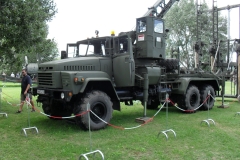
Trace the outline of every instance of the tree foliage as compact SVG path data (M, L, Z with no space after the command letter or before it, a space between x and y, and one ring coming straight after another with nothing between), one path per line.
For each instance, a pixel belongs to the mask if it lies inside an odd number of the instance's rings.
M56 58L57 54L57 45L54 39L47 39L48 29L47 22L51 20L57 12L56 8L56 4L51 0L1 0L0 3L0 52L1 66L6 68L10 67L10 69L17 71L22 65L24 61L24 56L28 56L31 63L37 62L37 57L43 55L46 57Z
M181 65L189 69L194 67L194 45L197 41L197 4L192 0L181 0L173 6L165 16L164 18L166 22L166 26L170 31L168 35L167 44L167 53L169 54L172 48L179 47ZM204 45L202 49L203 49L203 56L201 61L209 61L210 55L208 49L213 40L212 36L213 32L212 25L213 25L212 18L212 12L208 12L206 11L211 10L204 1L201 5L201 10L203 11L199 14L200 18L199 30L198 32ZM219 14L218 19L218 34L220 40L226 39L227 26L227 22L226 18L222 17Z

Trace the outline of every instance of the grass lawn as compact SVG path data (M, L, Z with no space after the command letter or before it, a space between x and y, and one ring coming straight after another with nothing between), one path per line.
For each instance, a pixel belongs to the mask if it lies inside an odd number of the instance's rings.
M177 108L169 108L168 119L166 117L166 109L164 109L149 123L138 128L130 130L122 130L109 126L105 129L97 131L91 132L91 141L89 132L81 130L75 125L65 120L53 120L37 112L30 112L25 105L22 114L15 114L19 107L14 105L19 103L20 87L7 86L2 88L2 101L0 111L8 114L8 118L0 116L0 160L48 159L49 160L77 160L80 154L89 152L98 149L102 151L106 160L163 160L171 160L175 159L180 160L201 160L236 159L240 159L240 154L239 150L240 142L240 116L234 116L236 112L240 111L239 103L234 99L226 99L230 107L224 109L216 107L221 105L221 100L218 98L213 109L209 111L198 111L193 114L188 114L180 112ZM122 112L114 111L111 124L125 128L137 126L140 124L135 122L135 118L143 116L143 107L138 104L131 106L126 106L122 104ZM39 131L39 135L33 130L27 130L28 137L23 136L22 128L28 127L28 115L30 118L30 126L36 126ZM176 139L170 131L168 141L165 136L160 132L167 129L173 129L176 133ZM208 113L210 118L214 120L216 124L215 126L211 124L209 128L206 123L200 123L204 120L208 118ZM158 111L156 110L148 110L147 114L150 118ZM100 155L96 154L95 159L101 159ZM39 106L37 110L42 110ZM157 136L160 131L159 138ZM93 159L90 155L89 159ZM11 104L7 103L8 100Z

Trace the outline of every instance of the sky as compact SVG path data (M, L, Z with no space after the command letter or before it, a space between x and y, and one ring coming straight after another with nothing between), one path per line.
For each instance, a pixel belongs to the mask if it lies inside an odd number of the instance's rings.
M99 36L110 36L111 31L115 31L116 36L119 32L124 32L132 30L135 26L136 18L142 17L147 11L149 7L153 6L158 0L130 0L126 1L114 0L89 0L85 1L81 0L54 0L58 8L58 12L55 16L52 21L48 23L49 27L49 33L48 38L54 38L58 45L59 53L63 50L66 50L66 43L74 43L80 40L92 37L95 37L95 30L99 30ZM230 10L230 31L231 39L239 38L239 8L235 8ZM240 4L240 0L217 0L217 7L224 7L228 5ZM226 16L228 15L228 10L224 10L220 13ZM212 7L212 0L205 0ZM204 0L198 0L199 2Z

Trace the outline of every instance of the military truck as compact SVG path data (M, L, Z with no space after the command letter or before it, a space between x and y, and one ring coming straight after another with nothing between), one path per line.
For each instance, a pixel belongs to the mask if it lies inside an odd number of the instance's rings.
M155 15L152 8L151 12L144 16L136 19L136 30L121 33L117 36L113 35L109 36L99 37L97 32L95 37L67 44L67 50L61 52L61 60L58 60L39 64L38 69L38 86L33 88L33 95L37 96L37 102L42 103L42 108L45 113L51 116L65 117L75 115L76 124L85 129L89 129L89 122L91 130L96 130L105 128L107 124L105 122L109 123L112 117L113 110L121 110L121 101L128 105L133 105L133 101L140 100L146 109L157 109L161 102L165 101L166 93L170 95L170 99L178 104L182 109L191 110L196 110L199 106L207 97L209 90L211 95L210 100L203 104L202 109L211 109L214 105L215 92L220 90L219 79L214 75L210 73L196 70L190 72L182 71L179 64L179 60L174 58L166 58L165 49L165 41L168 30L164 25L164 21L161 16ZM90 107L90 119L86 113L88 109L88 103Z

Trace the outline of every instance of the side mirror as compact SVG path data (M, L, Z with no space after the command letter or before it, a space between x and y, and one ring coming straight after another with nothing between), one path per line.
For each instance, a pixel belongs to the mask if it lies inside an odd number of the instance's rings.
M67 54L66 51L61 51L61 59L66 59L67 58Z
M170 29L165 29L165 33L166 31L168 34L169 30Z

